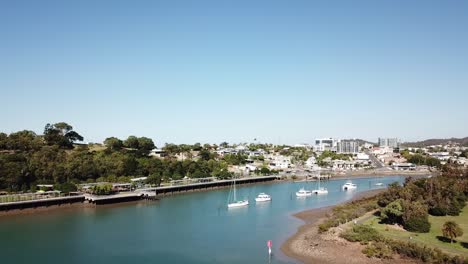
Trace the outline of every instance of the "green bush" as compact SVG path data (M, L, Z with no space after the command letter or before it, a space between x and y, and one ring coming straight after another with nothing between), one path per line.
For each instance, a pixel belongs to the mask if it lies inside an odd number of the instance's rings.
M468 263L468 261L458 256L451 256L445 253L438 249L434 249L429 247L420 245L412 242L408 242L388 239L384 242L395 252L408 257L420 260L426 263L441 263L460 264L464 264Z
M406 220L403 225L406 230L408 231L422 233L426 233L430 231L430 228L431 226L427 218L421 217L414 217L416 218L411 218Z
M382 241L383 239L382 235L379 234L378 231L371 227L364 225L354 225L353 228L346 231L341 234L340 236L349 241L354 242L361 242L361 244L365 244L371 241Z
M112 193L112 185L110 184L101 184L93 187L93 193L97 195L108 195Z
M391 259L393 254L393 252L392 248L385 243L383 242L378 242L374 243L371 243L364 248L362 252L368 257L370 258L374 257L384 259Z
M64 193L76 192L77 191L77 187L76 185L72 183L67 182L62 184L57 184L55 188L59 190Z
M447 209L440 207L432 207L434 208L430 208L428 212L430 212L428 213L434 216L446 216L447 214Z

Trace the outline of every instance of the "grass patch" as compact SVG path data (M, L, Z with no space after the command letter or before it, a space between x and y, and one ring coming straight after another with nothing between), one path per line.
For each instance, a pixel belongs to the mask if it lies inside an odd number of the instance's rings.
M397 229L380 223L378 217L374 216L363 223L376 229L381 234L388 238L419 243L429 247L438 248L447 253L461 255L468 257L468 208L466 205L459 216L429 216L429 222L431 223L431 227L429 233L415 233ZM451 220L459 224L464 231L464 235L456 239L456 243L445 242L442 232L442 227L445 222Z

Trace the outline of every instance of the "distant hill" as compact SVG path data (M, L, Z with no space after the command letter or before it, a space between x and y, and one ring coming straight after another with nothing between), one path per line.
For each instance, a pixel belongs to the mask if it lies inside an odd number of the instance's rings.
M468 137L463 137L465 138L459 138L439 139L430 139L422 141L414 142L408 142L402 143L403 146L410 147L425 147L433 145L442 145L452 143L457 143L463 146L468 146Z

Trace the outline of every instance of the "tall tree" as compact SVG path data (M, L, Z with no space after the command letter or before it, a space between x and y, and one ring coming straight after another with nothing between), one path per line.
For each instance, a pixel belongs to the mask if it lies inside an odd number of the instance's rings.
M104 145L109 149L113 151L117 151L121 149L123 146L123 141L115 137L109 137L104 140Z
M139 148L139 142L137 137L135 136L129 136L124 142L124 146L128 148L137 149Z
M142 137L138 138L138 149L143 152L147 153L156 147L152 139L145 137Z
M72 148L75 141L83 141L83 137L75 131L74 131L72 126L64 122L53 124L46 124L44 131L44 138L48 145L57 145L64 148Z

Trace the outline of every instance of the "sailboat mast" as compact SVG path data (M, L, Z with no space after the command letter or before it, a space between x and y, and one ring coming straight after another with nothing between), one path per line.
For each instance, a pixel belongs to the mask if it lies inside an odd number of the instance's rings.
M236 187L235 183L236 185L236 181L234 178L234 202L238 201L237 200L236 195Z

